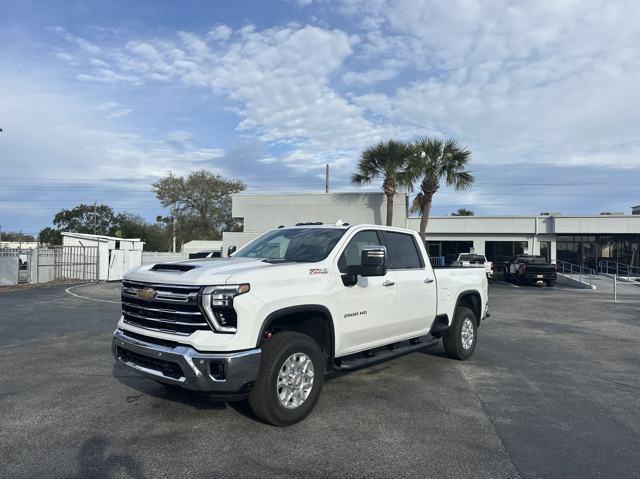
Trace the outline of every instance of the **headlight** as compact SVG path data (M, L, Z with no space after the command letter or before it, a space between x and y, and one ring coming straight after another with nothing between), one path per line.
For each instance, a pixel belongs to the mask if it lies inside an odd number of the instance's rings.
M237 330L237 316L233 306L233 299L237 296L245 293L250 290L249 284L240 284L236 285L221 285L205 287L202 292L201 299L201 304L211 325L216 332L225 333L235 333Z

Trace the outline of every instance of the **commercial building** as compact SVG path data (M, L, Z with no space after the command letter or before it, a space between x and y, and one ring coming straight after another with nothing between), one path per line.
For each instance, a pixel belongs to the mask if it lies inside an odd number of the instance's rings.
M525 252L544 255L551 261L561 261L597 268L603 261L640 267L640 213L640 207L634 207L634 215L612 213L580 216L549 213L533 216L430 216L427 231L427 247L430 255L443 257L448 264L461 252L472 251L485 254L490 260L500 263L511 256ZM386 199L382 193L276 194L237 194L232 197L232 216L243 220L244 232L226 232L223 236L223 254L231 246L240 247L266 231L281 225L293 225L299 222L317 221L332 224L339 220L353 224L367 223L383 224L386 217ZM397 194L394 199L393 213L393 225L418 231L420 219L408 215L408 197L404 194Z
M207 251L221 251L222 245L222 241L214 240L193 240L184 244L181 251L183 254L187 254L203 252Z

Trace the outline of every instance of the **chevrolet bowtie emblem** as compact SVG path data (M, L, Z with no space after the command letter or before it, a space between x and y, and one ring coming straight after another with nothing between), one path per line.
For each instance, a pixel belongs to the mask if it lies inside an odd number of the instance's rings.
M144 300L149 301L155 299L157 292L152 288L145 288L143 289L138 291L137 293L137 297Z

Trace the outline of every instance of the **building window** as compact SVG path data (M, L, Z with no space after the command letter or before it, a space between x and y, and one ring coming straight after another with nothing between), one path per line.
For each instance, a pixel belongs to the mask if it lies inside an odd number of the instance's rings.
M556 248L558 260L595 269L599 269L603 262L640 267L640 235L558 235Z
M512 260L516 256L524 253L528 246L528 241L486 241L485 246L485 255L488 260L498 265L503 265L508 261Z
M468 253L472 251L473 247L473 241L427 241L427 250L430 257L444 257L444 261L446 265L449 265L455 261L460 253Z

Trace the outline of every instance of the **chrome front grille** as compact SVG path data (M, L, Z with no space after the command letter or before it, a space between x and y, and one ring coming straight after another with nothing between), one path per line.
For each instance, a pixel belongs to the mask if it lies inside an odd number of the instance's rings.
M212 330L199 307L199 286L167 285L146 283L130 281L123 281L122 292L122 312L125 323L142 328L167 333L187 336L198 330Z

